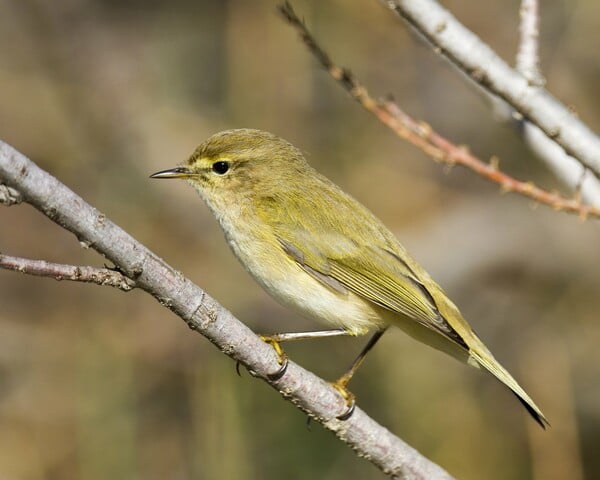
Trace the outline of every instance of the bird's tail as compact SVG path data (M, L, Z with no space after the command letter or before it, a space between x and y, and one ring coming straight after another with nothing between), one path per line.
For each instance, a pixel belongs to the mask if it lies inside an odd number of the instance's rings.
M477 341L477 348L473 348L473 346L469 349L469 353L472 359L491 373L499 380L512 390L512 391L538 424L544 429L550 425L546 418L538 407L517 382L508 372L493 356L481 341Z

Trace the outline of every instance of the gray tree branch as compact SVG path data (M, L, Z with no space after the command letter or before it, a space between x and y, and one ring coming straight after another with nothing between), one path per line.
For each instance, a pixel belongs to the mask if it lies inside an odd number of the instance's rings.
M63 280L68 280L114 287L126 292L135 288L135 282L118 271L107 268L99 268L88 266L80 266L60 264L44 261L4 255L0 253L0 268L19 272L25 274L53 278L58 281Z
M407 22L441 54L486 90L504 100L525 119L535 125L549 138L558 144L569 155L578 161L594 175L600 178L600 138L596 135L566 107L545 90L531 82L509 66L484 42L460 23L451 13L434 0L380 0L386 6Z
M516 59L516 69L520 73L528 80L531 85L543 86L545 82L540 70L539 53L539 5L538 0L522 0L520 9L519 40L519 46Z
M591 205L600 206L600 180L592 174L588 173L585 167L575 159L567 154L561 147L549 138L535 125L527 121L521 121L521 133L527 145L547 166L560 181L574 191L579 192L583 201ZM532 85L543 86L545 82L540 68L539 47L539 26L540 16L538 0L522 0L520 9L519 46L516 58L516 70L524 76ZM507 119L514 120L512 112L508 112Z
M112 262L123 274L186 322L190 328L202 334L224 353L247 367L252 374L264 380L300 409L320 423L353 449L360 456L366 458L392 478L447 480L453 477L369 417L365 412L358 408L348 420L340 421L335 417L346 408L344 401L334 388L325 381L291 361L285 374L280 379L270 379L268 375L278 369L277 357L273 349L257 337L252 331L201 289L174 269L56 179L7 144L0 142L0 182L19 192L23 201L29 203L52 220Z

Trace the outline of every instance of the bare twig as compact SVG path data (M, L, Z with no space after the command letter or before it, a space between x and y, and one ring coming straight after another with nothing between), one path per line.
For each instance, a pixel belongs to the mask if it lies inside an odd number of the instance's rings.
M600 218L600 208L582 204L580 200L567 198L557 193L550 192L536 186L530 182L520 181L499 170L497 159L491 159L489 163L483 161L472 154L464 147L456 145L435 132L428 124L414 120L404 112L392 101L376 101L349 70L337 66L319 44L293 10L290 4L286 2L279 7L285 19L297 30L305 44L333 78L339 82L358 103L401 137L413 144L438 161L451 165L462 165L488 180L498 184L504 192L515 192L558 210L576 214L583 218L592 216Z
M377 423L358 407L346 422L335 417L346 408L345 402L331 385L290 361L284 375L276 379L268 376L279 368L277 356L272 347L263 342L248 328L201 289L175 270L57 180L7 144L0 142L0 181L21 192L24 200L107 258L129 278L134 279L136 287L143 289L185 321L190 328L202 334L222 351L240 363L280 392L283 396L335 434L357 452L359 456L365 457L391 477L403 479L451 479L450 475Z
M20 193L16 190L3 184L0 184L0 204L7 206L15 205L22 202L22 197Z
M0 254L0 268L4 269L17 271L26 274L53 278L56 280L66 280L90 283L101 285L114 287L126 292L135 288L135 282L117 271L107 268L99 268L88 266L78 266L53 263L42 260L36 260L4 255Z
M543 86L545 82L540 70L539 59L539 7L538 0L522 0L520 11L520 26L519 30L520 36L519 47L516 59L516 69L520 73L528 80L531 85L539 86Z
M531 85L528 80L508 66L494 51L464 26L435 0L383 0L382 3L406 21L440 53L491 93L501 98L513 107L521 116L537 126L551 139L561 146L567 154L573 157L592 172L596 177L600 177L600 138L596 135L566 107L545 90L535 85Z

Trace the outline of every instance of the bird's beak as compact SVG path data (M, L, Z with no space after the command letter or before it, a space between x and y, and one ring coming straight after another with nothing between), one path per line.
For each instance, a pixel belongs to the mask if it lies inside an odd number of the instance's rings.
M192 171L186 167L180 166L174 168L161 171L155 173L149 176L152 178L169 179L174 178L188 178L194 175Z

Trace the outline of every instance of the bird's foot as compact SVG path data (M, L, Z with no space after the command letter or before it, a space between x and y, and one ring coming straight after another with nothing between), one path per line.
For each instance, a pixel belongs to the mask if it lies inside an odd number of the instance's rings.
M259 338L266 343L272 346L276 353L278 357L278 362L280 366L278 370L271 374L267 374L268 379L273 381L278 380L284 375L287 369L288 365L288 358L277 339L271 336L263 335L259 335Z
M355 395L347 389L346 385L347 383L345 376L344 376L339 379L331 384L340 394L346 402L346 410L339 415L335 416L339 420L347 420L351 417L354 412L356 404Z

